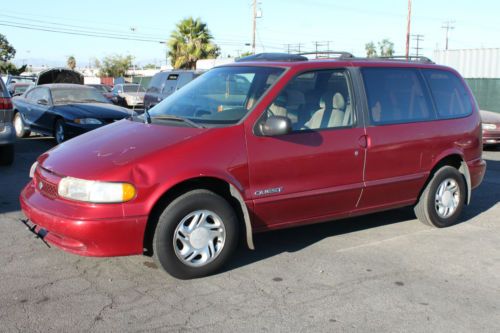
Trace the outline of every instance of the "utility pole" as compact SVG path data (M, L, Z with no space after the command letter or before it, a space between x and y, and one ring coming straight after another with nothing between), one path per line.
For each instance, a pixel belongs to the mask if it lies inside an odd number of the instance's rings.
M416 34L411 36L413 37L413 38L416 42L416 47L412 48L416 51L416 56L418 57L420 53L419 51L423 48L419 47L420 43L420 42L424 40L423 38L424 36L420 34Z
M446 21L442 27L442 28L446 30L446 37L445 46L445 50L448 50L448 46L449 32L450 28L452 31L455 27L453 25L454 22L452 21Z
M256 28L257 10L257 0L253 0L253 27L252 46L252 53L255 54L256 52Z
M406 44L406 58L410 57L409 56L410 42L410 37L411 19L411 12L412 0L408 0L408 8L407 25Z

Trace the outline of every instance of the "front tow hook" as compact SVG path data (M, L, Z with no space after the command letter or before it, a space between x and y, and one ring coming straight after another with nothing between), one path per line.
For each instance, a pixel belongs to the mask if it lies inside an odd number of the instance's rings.
M20 220L27 228L31 233L35 234L36 238L41 240L49 249L50 247L50 245L44 239L48 233L48 231L46 229L42 228L41 227L39 231L36 231L37 224L32 223L31 224L29 219L20 219Z

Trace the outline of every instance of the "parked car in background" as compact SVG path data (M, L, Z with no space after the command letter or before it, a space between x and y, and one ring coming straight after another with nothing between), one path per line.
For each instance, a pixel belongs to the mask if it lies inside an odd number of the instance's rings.
M489 111L481 110L480 112L482 123L482 135L483 145L495 145L500 146L500 113L493 112Z
M107 256L151 254L166 271L178 278L194 278L213 273L226 263L242 238L253 249L253 233L328 221L408 206L412 206L417 217L427 225L442 228L456 223L472 192L482 181L486 168L482 155L480 116L472 93L458 72L421 58L416 61L356 58L346 53L337 59L309 60L303 56L286 54L260 54L242 59L234 64L214 68L168 98L145 114L115 123L70 141L41 155L31 169L32 178L20 195L21 209L44 240L72 253L90 256Z
M14 159L14 151L15 133L12 122L13 113L13 109L11 100L10 95L2 79L0 79L0 165L9 165L13 163Z
M102 84L85 84L88 86L93 87L99 91L104 97L110 101L112 101L113 100L112 87L108 85Z
M165 98L202 74L204 72L189 70L180 70L176 71L163 71L155 74L151 80L144 97L144 106L146 110L151 108L160 102Z
M17 137L21 138L29 136L31 132L35 132L54 137L58 144L70 138L122 119L131 116L133 112L113 104L106 100L95 88L72 84L47 84L32 88L21 96L13 98L14 110L14 126Z
M29 87L35 84L37 79L37 76L32 75L28 76L20 75L13 76L15 75L8 75L6 78L5 83L12 97L16 92L16 87L18 88L17 93L25 87Z
M141 85L137 84L116 84L112 90L112 99L113 103L127 107L143 107L144 101L145 89Z
M9 91L12 97L13 97L21 95L31 87L33 86L33 83L19 83L15 82L17 83L11 83L11 85L9 87Z

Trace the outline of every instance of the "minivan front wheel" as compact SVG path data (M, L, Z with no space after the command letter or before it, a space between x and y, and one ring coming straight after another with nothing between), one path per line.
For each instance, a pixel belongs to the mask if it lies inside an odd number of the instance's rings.
M444 166L435 173L420 197L418 202L414 209L416 215L419 220L425 224L440 228L450 226L456 223L459 216L464 206L466 198L466 184L463 176L456 168L449 166Z
M161 215L156 228L153 241L155 260L171 275L180 279L190 279L204 276L214 273L222 267L236 248L238 240L238 219L232 207L224 198L208 190L193 190L182 195L170 203Z

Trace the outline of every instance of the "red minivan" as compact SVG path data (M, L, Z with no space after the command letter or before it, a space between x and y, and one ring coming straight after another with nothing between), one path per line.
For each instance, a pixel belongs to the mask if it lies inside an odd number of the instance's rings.
M242 238L253 249L252 235L257 232L327 221L412 205L419 220L434 227L446 227L456 222L473 189L481 183L487 165L482 159L481 122L476 101L457 71L422 60L416 61L354 58L346 53L335 59L310 60L300 55L278 54L260 54L241 59L238 63L212 69L160 103L145 114L111 124L66 142L41 155L31 169L31 180L21 193L20 200L23 211L40 237L52 244L72 253L89 256L153 255L167 272L178 278L195 278L215 272L226 262Z

